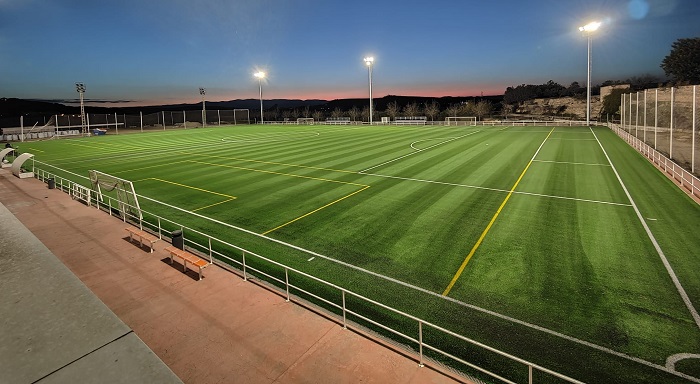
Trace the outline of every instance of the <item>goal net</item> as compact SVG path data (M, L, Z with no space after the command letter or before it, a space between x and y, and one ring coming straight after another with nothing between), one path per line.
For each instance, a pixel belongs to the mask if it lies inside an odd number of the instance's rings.
M297 118L297 124L302 125L313 125L314 123L314 118Z
M233 109L234 124L250 124L250 120L249 111L248 109Z
M103 193L112 198L117 200L120 214L125 220L127 217L142 219L141 209L132 182L127 180L123 179L95 170L90 170L89 172L92 189L96 192L96 196L99 202L104 201Z
M477 117L446 117L445 121L445 125L450 126L450 125L455 126L476 126Z

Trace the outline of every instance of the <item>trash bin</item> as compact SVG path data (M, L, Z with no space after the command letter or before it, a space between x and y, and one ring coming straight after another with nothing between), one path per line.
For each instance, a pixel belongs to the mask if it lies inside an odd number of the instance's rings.
M173 246L180 249L184 250L184 241L183 232L180 230L176 230L172 232L171 233L171 241Z
M47 179L48 189L55 189L55 179L53 178L49 178Z

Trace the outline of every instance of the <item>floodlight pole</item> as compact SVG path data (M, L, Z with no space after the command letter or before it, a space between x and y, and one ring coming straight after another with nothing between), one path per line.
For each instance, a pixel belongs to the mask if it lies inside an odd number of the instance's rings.
M579 28L579 31L583 32L587 37L587 96L586 119L586 125L590 127L591 98L591 55L592 37L592 33L596 31L600 27L601 23L599 22L592 22L588 24Z
M199 90L199 92L202 97L202 125L203 127L206 126L206 116L205 99L206 89L202 87L200 87Z
M365 57L364 60L368 68L369 78L369 124L372 125L373 121L373 110L372 87L372 69L374 58L372 57Z
M80 82L81 83L76 83L76 89L79 94L80 103L81 125L81 130L82 134L86 134L86 119L84 105L84 95L86 88L84 84Z
M261 124L264 124L263 104L262 89L262 83L261 85L262 80L265 76L264 72L261 71L254 74L255 77L258 78L259 86L260 109L260 114L261 114L260 118Z

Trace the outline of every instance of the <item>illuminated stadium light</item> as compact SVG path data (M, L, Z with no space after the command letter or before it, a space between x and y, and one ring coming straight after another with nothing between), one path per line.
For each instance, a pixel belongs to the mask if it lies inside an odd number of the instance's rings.
M373 119L373 113L372 90L372 68L374 60L374 58L372 57L365 57L364 60L368 68L369 76L369 124L372 125Z
M75 84L76 86L76 90L79 94L80 100L80 104L81 126L81 130L82 134L86 134L87 132L86 121L86 117L84 107L84 94L86 90L84 83L80 82L79 82Z
M261 85L262 79L264 79L267 73L260 71L254 74L255 77L258 78L259 86L260 106L260 110L261 116L260 115L261 123L262 124L264 124L263 106L262 89L262 83Z
M578 29L587 36L588 47L587 62L587 97L586 118L586 122L588 126L590 126L591 98L591 52L592 34L599 29L602 24L601 22L596 21L586 24Z

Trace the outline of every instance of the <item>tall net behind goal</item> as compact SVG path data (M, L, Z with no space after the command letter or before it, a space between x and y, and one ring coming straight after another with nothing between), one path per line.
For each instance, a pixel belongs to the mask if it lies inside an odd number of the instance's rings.
M450 126L450 125L455 126L476 126L477 117L464 117L460 116L458 117L448 116L445 120L445 125Z
M104 201L103 193L117 200L120 214L125 219L128 217L142 219L142 215L137 196L134 189L133 182L95 170L90 170L89 172L92 188L96 193L97 198L100 202Z

